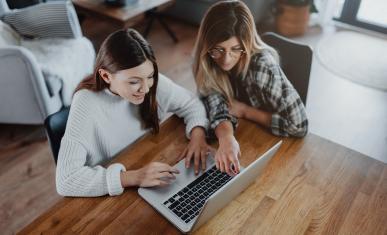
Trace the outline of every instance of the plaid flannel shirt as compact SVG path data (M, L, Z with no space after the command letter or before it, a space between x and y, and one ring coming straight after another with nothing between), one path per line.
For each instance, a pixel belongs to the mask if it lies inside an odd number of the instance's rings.
M230 79L235 95L236 99L256 108L272 113L271 131L274 135L283 136L292 136L301 137L306 135L308 130L308 122L305 108L298 94L283 72L279 65L268 52L263 51L252 56L247 76L243 77L233 78ZM235 129L238 121L236 117L232 116L229 112L227 100L223 95L214 92L203 98L204 103L207 110L210 123L210 136L214 137L214 131L217 125L226 120L230 121Z

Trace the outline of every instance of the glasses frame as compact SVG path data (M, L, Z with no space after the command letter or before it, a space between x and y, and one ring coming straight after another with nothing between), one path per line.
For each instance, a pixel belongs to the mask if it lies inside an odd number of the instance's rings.
M212 48L207 51L207 52L210 57L214 59L219 59L225 56L227 52L228 54L229 52L230 57L234 58L235 59L242 57L246 52L244 49L231 49L231 51L228 51L228 53L226 50L219 48ZM220 54L220 56L214 56L212 52L212 51L217 50ZM240 55L236 55L231 53L234 51L234 52L236 51L240 52Z

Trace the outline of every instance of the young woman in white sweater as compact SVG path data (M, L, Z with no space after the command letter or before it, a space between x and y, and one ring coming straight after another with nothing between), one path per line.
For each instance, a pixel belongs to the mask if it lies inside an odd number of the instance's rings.
M56 174L56 184L58 193L63 196L86 197L102 196L108 194L112 196L121 194L125 187L135 186L148 187L166 185L172 182L178 171L167 164L158 162L153 162L139 169L126 169L122 164L116 163L105 168L102 164L111 160L114 156L149 130L156 134L159 130L159 122L170 112L174 113L183 118L186 125L186 136L191 140L182 154L186 159L186 164L188 168L192 159L194 161L195 171L198 172L201 161L201 168L205 168L205 159L209 148L205 139L205 133L208 123L204 106L196 96L158 73L158 69L152 49L139 33L132 29L118 31L110 35L103 43L97 56L94 74L82 81L78 87L74 95L66 128L59 152Z

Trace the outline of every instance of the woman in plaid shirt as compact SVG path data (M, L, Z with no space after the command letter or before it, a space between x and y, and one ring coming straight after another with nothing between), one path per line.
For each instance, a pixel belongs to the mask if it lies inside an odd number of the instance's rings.
M194 64L193 69L197 85L206 106L210 122L211 132L219 139L219 147L215 156L217 168L231 175L239 173L239 161L240 151L238 143L233 135L233 131L237 124L237 118L244 118L255 122L271 130L273 134L281 136L292 136L301 137L307 135L308 123L305 108L298 94L281 69L278 62L278 55L275 50L264 43L257 34L253 17L247 6L242 1L222 1L213 5L207 12L201 24L196 44Z

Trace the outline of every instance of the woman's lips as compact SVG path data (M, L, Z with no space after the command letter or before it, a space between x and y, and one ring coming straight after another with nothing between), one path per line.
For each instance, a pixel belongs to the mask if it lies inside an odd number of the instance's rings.
M137 99L143 99L145 95L132 95Z
M232 68L232 66L230 65L221 65L221 68L225 70L228 70Z

